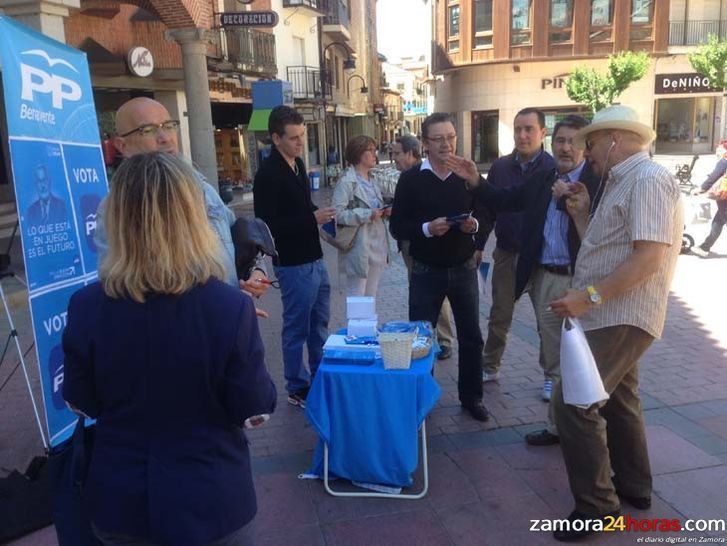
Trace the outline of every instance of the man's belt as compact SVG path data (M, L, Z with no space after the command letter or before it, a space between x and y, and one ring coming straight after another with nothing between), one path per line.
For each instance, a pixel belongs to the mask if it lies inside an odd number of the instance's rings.
M569 265L542 264L541 264L540 267L551 273L559 275L569 276L573 275L572 267Z

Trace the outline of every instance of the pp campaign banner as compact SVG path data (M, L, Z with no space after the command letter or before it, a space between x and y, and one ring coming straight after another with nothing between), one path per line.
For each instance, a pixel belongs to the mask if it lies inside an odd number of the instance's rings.
M65 324L68 299L78 289L97 278L97 251L93 241L98 203L108 193L108 188L87 60L84 53L54 40L7 17L0 16L0 57L11 163L29 293L30 304L50 445L55 446L70 437L76 419L62 401L63 361L61 335Z

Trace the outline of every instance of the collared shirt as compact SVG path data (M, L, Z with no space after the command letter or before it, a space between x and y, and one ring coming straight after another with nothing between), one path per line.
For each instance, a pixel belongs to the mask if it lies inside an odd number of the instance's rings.
M568 234L569 218L567 213L556 208L556 200L553 196L550 201L546 215L543 231L544 237L541 258L541 264L552 265L570 265L570 255L568 245ZM570 183L578 181L585 166L585 161L582 161L576 168L569 172L558 176L557 179Z
M426 170L430 171L438 178L443 181L445 181L452 175L452 171L450 171L442 178L435 172L430 163L428 157L422 161L420 168L421 171ZM429 230L429 222L425 222L422 226L422 231L425 236L429 238L434 237ZM475 218L476 227L473 234L479 232L479 221Z
M536 162L539 158L543 152L543 148L541 144L541 147L537 154L536 154L529 160L524 162L521 160L519 152L516 152L515 156L515 160L517 161L521 168L523 173L526 173Z
M607 276L632 255L634 241L649 241L671 245L665 258L658 270L634 288L597 306L592 306L581 319L584 329L590 330L619 325L631 325L642 329L657 339L661 336L665 319L668 295L676 261L680 251L683 220L681 196L677 182L665 168L650 160L647 152L640 152L613 167L606 182L602 198L594 215L589 224L578 255L573 283L574 288L582 290Z

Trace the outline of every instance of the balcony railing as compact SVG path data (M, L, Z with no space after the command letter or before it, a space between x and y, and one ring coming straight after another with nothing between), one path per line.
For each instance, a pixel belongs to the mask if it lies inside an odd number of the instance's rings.
M273 75L277 75L276 56L276 47L275 36L271 33L249 28L219 28L218 56L225 59L234 65L239 71Z
M706 43L710 34L716 35L722 39L727 39L727 20L708 20L704 21L670 21L669 45L678 46L676 45L685 46L698 45Z
M347 28L349 27L349 14L347 4L339 0L320 0L320 4L323 10L326 15L323 21L323 25L341 25Z
M283 8L293 8L303 6L308 7L315 10L321 10L321 4L322 0L283 0Z
M321 80L322 74L320 69L314 67L304 66L291 66L287 68L287 80L292 83L293 93L294 99L317 99L321 98ZM325 87L326 97L330 97L331 91L330 84L325 81Z

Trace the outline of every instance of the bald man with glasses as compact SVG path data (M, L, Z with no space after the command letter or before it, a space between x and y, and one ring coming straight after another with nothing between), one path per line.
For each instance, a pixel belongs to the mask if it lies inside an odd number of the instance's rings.
M180 124L178 120L172 119L167 109L160 103L148 97L136 97L123 104L118 110L116 116L116 135L113 140L114 145L120 154L125 158L145 153L164 152L175 155L179 154L178 136ZM230 229L236 218L233 212L224 204L216 191L205 179L201 173L195 171L203 196L210 226L219 238L223 251L221 257L225 266L226 278L221 280L238 287L256 297L263 295L268 288L268 283L259 282L267 277L261 255L254 265L247 281L238 280L235 265L235 252ZM103 222L105 207L105 199L98 208L97 226L94 238L98 249L100 262L107 250L108 246ZM264 312L259 312L260 316L265 316Z

